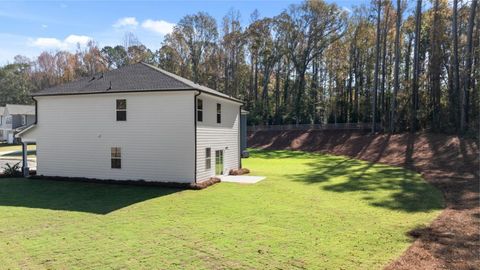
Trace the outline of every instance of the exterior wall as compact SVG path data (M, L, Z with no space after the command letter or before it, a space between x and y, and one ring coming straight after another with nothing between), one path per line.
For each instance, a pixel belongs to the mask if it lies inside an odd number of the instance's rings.
M120 180L139 180L173 182L194 182L194 91L184 92L153 92L64 96L38 97L38 121L36 127L21 137L27 139L35 139L37 143L37 174L48 176L77 177ZM116 121L116 99L127 99L127 121ZM111 169L111 147L121 147L122 169Z
M239 139L240 104L239 104L203 93L196 98L203 100L203 122L197 122L197 182L204 181L215 175L215 150L224 150L224 174L228 174L230 169L236 169L240 167L239 146ZM211 168L207 170L205 163L205 152L207 147L211 147ZM221 124L217 124L216 119L216 103L222 104L222 119Z

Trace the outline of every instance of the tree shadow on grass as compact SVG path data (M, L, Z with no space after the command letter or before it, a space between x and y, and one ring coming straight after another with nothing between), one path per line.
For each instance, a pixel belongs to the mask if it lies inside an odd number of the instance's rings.
M253 158L275 159L290 158L310 158L316 155L318 155L318 153L311 153L302 151L284 150L268 150L248 149L249 152Z
M366 201L372 206L407 212L426 212L439 209L442 209L442 197L440 192L426 182L421 180L415 172L400 168L360 161L353 159L346 159L340 160L336 160L311 162L307 164L310 167L307 173L294 175L294 180L310 184L321 184L319 187L327 191L343 193L352 192L361 193L360 199ZM342 180L333 181L338 176Z
M140 186L77 182L57 181L5 178L0 180L0 206L8 206L34 208L57 210L84 212L104 215L114 211L136 203L182 191L182 189L151 186Z

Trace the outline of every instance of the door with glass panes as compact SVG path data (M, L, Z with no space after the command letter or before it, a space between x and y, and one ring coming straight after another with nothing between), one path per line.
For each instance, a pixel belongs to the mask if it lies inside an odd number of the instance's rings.
M222 175L223 173L223 150L216 150L215 153L215 174L218 175Z

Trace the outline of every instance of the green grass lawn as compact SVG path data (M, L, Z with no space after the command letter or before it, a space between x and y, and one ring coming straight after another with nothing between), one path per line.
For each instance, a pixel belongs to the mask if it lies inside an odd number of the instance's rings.
M379 269L400 255L413 241L405 234L414 228L427 225L438 215L443 204L440 193L421 179L418 174L403 169L326 155L284 151L252 151L252 157L243 160L244 167L250 168L253 175L265 175L268 179L253 185L221 183L200 191L163 188L13 179L0 179L0 260L3 268L44 269L153 269Z

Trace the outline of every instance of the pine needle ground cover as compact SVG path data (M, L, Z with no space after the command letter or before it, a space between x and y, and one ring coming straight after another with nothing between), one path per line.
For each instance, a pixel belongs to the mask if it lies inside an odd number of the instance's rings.
M227 269L380 269L401 254L412 243L407 232L429 224L439 214L443 204L441 193L421 179L420 175L408 170L341 157L292 151L262 151L252 150L252 157L243 160L243 165L251 170L253 175L265 175L268 179L253 185L221 183L200 191L167 188L0 178L0 254L1 268L47 269Z

